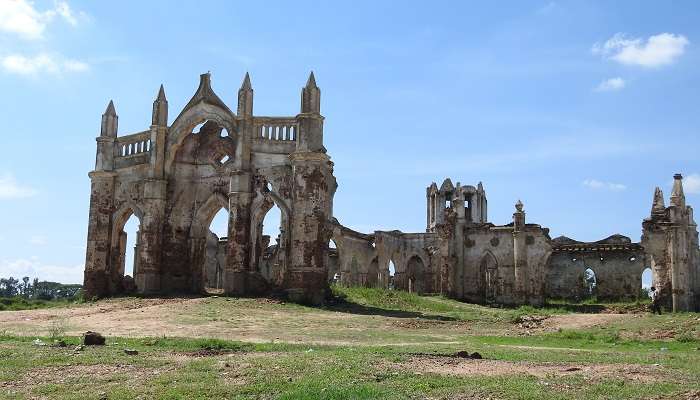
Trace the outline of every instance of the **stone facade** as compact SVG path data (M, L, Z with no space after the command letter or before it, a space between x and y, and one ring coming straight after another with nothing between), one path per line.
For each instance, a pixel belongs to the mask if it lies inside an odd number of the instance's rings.
M698 236L697 225L694 220L692 207L686 205L686 201L680 174L676 174L670 199L670 206L666 208L662 191L657 187L654 194L650 217L643 221L643 229L642 244L646 252L648 265L653 269L653 284L660 292L660 296L665 306L676 311L700 310L700 251L698 245Z
M85 292L88 297L114 295L126 290L124 271L124 224L132 214L140 220L135 257L134 280L137 291L146 294L177 292L204 292L209 284L229 295L253 295L267 293L274 288L283 290L293 300L320 303L327 291L327 244L331 233L326 223L332 216L332 200L337 186L333 173L333 165L323 146L323 118L320 113L320 92L312 73L303 89L300 114L288 117L267 117L253 115L253 90L247 74L238 93L237 114L228 108L213 91L209 73L200 77L199 88L172 124L168 126L168 103L162 86L153 105L152 124L148 130L124 136L117 136L117 115L112 101L103 116L101 133L97 140L96 168L91 173L91 197L85 275ZM259 266L270 239L262 236L262 220L273 205L278 206L282 214L280 241L276 255L277 272L273 275L261 273ZM228 239L224 242L225 251L224 262L214 262L210 255L218 253L218 238L212 239L208 228L215 214L224 207L229 213ZM218 272L210 273L211 265L217 265Z
M350 286L382 287L421 293L438 293L457 299L479 303L542 305L547 298L580 299L592 294L588 273L595 278L595 295L607 299L631 299L639 296L643 268L652 267L654 284L659 287L667 307L680 311L700 308L700 256L697 229L690 206L686 206L680 174L676 176L670 206L666 209L660 189L656 190L650 218L644 220L641 244L618 234L597 242L581 242L562 237L551 240L548 228L528 223L522 202L516 202L512 222L499 226L488 221L486 193L482 184L461 186L446 178L439 188L434 182L426 190L426 232L377 231L367 235L345 227L333 216L333 197L337 187L331 160L323 145L323 117L320 112L320 92L312 72L302 92L300 114L287 117L254 116L253 90L247 73L238 92L238 105L235 113L212 91L210 74L203 74L194 96L169 126L167 100L162 85L153 106L152 123L147 131L118 137L118 118L112 101L103 115L95 168L90 174L91 194L85 276L85 292L88 297L104 297L134 290L144 294L185 293L221 293L229 295L263 295L282 292L294 301L322 304L331 281ZM134 214L140 222L136 240L133 278L125 275L126 236L123 225ZM281 210L280 231L274 242L263 231L263 218L274 205ZM228 211L228 236L219 238L208 229L217 211Z

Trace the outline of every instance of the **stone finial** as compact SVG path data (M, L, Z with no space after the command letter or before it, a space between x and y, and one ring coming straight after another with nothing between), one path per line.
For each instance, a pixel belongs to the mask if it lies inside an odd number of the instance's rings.
M249 74L250 73L246 72L244 79L241 86L241 90L252 90L252 87Z
M670 203L674 206L685 207L685 197L682 182L683 176L679 173L674 175L674 180L673 187L670 199Z
M320 90L317 85L315 77L313 71L309 74L309 77L305 86L302 90L302 96L301 113L311 113L320 114Z
M117 116L113 100L110 100L106 109L103 115L110 116Z
M237 112L239 116L253 116L253 91L251 82L250 77L247 71L244 78L241 87L238 92L238 103Z
M168 118L168 104L163 85L161 83L157 97L153 104L152 121L152 125L167 126Z
M662 190L657 186L655 189L652 207L651 212L652 215L665 215L665 203Z
M308 79L306 84L306 88L318 88L313 71L311 71Z
M482 192L484 191L483 185L481 181L479 181L477 187L477 191Z
M163 84L161 84L159 90L157 97L157 101L167 101L165 93Z
M200 75L200 81L199 86L196 92L187 104L183 109L181 115L186 111L202 101L211 105L217 106L225 110L230 112L230 110L220 98L216 95L211 86L211 74L209 72Z
M101 132L100 136L105 137L117 137L118 122L118 118L113 101L111 99L102 117L101 124Z
M516 202L515 207L517 212L522 213L523 211L523 206L524 206L520 199Z

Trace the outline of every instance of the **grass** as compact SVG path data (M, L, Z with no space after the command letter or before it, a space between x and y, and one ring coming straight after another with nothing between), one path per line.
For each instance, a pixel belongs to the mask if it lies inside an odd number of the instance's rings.
M28 299L18 296L13 297L0 297L0 311L13 311L28 310L58 307L64 307L76 304L76 300L72 299L47 300L37 299Z
M596 327L524 334L512 322L525 315L556 315L569 312L565 304L538 309L529 307L493 308L461 303L447 298L373 289L334 287L339 300L322 309L253 299L211 298L177 310L180 315L171 316L178 324L227 330L235 328L267 338L294 334L303 340L278 341L273 339L254 342L219 338L153 337L108 337L106 346L74 351L81 337L66 335L64 321L57 322L55 331L47 330L38 338L49 344L60 335L68 347L36 346L32 335L19 336L0 328L0 399L48 398L53 399L227 399L328 399L481 398L504 399L672 399L700 389L700 349L700 314L635 315L629 319ZM450 373L449 369L467 363L486 366L496 362L527 366L526 372L541 366L554 366L555 373ZM638 374L612 374L593 376L588 372L560 373L569 366L588 367L590 371L616 365L653 371L647 382ZM459 350L482 353L486 361L462 361L451 356ZM657 339L636 335L637 331L674 330L673 337ZM338 337L352 345L320 344L313 339ZM447 370L432 371L414 362L433 363ZM415 328L394 327L393 323L419 323ZM138 355L126 355L124 349L136 349ZM261 317L268 324L259 326Z

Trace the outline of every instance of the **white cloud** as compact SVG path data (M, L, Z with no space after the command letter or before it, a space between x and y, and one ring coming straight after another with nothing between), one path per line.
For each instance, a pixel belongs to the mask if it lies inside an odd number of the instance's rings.
M15 34L27 40L35 40L43 38L44 33L48 24L57 16L73 26L78 25L79 17L85 17L84 13L80 12L76 14L65 1L54 1L54 8L44 11L40 11L35 8L34 3L28 0L0 0L0 31L2 31Z
M42 281L51 281L65 283L82 283L84 266L83 265L65 266L60 266L42 263L37 257L32 257L28 259L0 260L0 270L3 278L11 276L20 279L26 276L32 278L38 278Z
M66 59L60 56L46 53L42 53L35 56L26 56L19 54L13 54L0 57L0 65L6 72L23 75L37 75L43 73L47 73L56 75L65 72L84 72L90 69L89 64L78 60Z
M642 38L627 38L623 33L617 33L603 44L596 43L592 49L593 53L613 60L622 64L639 66L652 68L672 64L679 57L685 53L685 47L691 42L684 36L679 34L663 33L657 35L651 36L646 40Z
M626 85L626 81L620 77L611 78L603 81L595 88L595 91L615 91L623 89Z
M624 185L619 183L605 182L594 179L587 179L582 182L582 185L591 189L600 190L622 191L628 188Z
M700 174L695 173L684 177L683 182L684 192L691 194L700 194Z
M23 186L16 182L15 178L9 174L0 175L0 199L12 199L25 198L33 196L38 192L30 187Z

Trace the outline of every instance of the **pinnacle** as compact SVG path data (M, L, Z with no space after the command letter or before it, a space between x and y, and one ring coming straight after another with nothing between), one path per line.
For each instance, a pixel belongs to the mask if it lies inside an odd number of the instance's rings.
M163 84L161 84L159 90L157 98L158 101L164 101L168 100L166 98Z
M245 90L249 90L253 88L252 87L249 74L250 73L246 72L241 88L241 89Z
M110 100L110 101L105 111L104 115L112 116L116 116L116 112L113 100Z
M317 86L315 78L313 71L311 71L308 79L306 84L306 88L317 88Z

